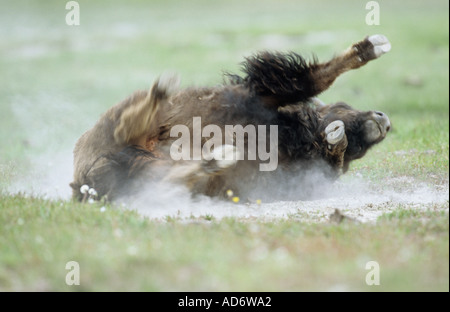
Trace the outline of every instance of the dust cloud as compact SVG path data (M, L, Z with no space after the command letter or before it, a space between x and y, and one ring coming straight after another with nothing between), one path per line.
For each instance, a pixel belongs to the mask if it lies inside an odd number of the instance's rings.
M327 222L330 214L337 208L347 215L352 217L362 222L374 222L381 214L391 212L400 207L419 209L448 209L449 190L448 185L435 186L417 181L410 177L400 177L385 181L384 188L355 174L350 175L333 183L318 175L313 178L317 188L307 190L312 194L312 199L304 200L279 200L272 202L247 202L242 198L239 203L199 195L194 197L183 186L151 182L142 186L142 190L130 197L118 199L116 204L123 209L131 209L136 210L142 215L150 218L163 220L170 217L188 220L207 217L219 220L225 217L236 217L246 219L256 219L266 221L283 218L293 217L305 222ZM72 179L72 154L71 150L59 153L51 153L30 159L31 170L25 175L16 176L8 189L9 193L18 193L55 200L71 200L71 189L69 185ZM298 184L297 188L300 192L303 185ZM291 187L290 192L295 192L295 187Z

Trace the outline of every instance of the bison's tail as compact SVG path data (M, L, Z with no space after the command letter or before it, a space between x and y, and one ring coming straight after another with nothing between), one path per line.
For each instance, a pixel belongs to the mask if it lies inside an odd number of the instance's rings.
M151 126L154 121L161 102L177 89L179 85L179 77L174 74L165 74L155 81L150 89L147 93L146 97L133 101L124 109L119 118L118 123L114 131L114 139L117 144L131 144L135 143L143 136L147 135L151 129Z

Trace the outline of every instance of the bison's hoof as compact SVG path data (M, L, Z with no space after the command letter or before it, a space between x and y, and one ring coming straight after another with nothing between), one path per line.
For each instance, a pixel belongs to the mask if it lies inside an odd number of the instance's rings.
M204 171L208 174L215 174L220 172L227 168L234 166L236 164L239 157L239 153L234 145L223 145L214 149L211 155L213 157L209 160L204 160L202 166Z
M367 40L371 42L373 46L373 52L377 58L391 50L391 45L389 41L386 36L378 34L377 35L373 35L368 37Z
M235 146L231 145L223 145L214 149L212 153L213 155L213 159L216 160L216 166L222 169L230 167L236 164L238 157L239 154Z
M338 120L331 122L325 129L325 133L327 142L332 145L334 145L338 143L344 138L345 132L345 127L344 123L340 120Z

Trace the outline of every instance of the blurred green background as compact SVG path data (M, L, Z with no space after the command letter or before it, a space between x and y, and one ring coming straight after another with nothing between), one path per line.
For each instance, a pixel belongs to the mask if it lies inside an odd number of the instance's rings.
M368 34L383 33L392 41L392 50L389 54L359 70L342 76L331 89L321 96L325 102L344 100L358 108L382 110L392 116L394 127L412 127L411 121L403 120L403 115L423 119L423 114L445 127L445 122L440 119L448 116L448 2L443 0L425 1L380 1L380 25L368 26L365 21L368 11L364 1L267 1L216 1L212 0L176 1L80 1L80 26L68 26L65 21L66 16L65 1L2 1L0 7L0 162L21 159L24 155L71 148L79 135L94 123L102 112L137 89L146 89L158 75L167 70L180 72L184 86L199 85L214 85L222 82L222 71L238 72L242 58L262 49L287 51L293 50L307 57L317 55L320 60L326 60Z
M317 56L323 62L370 34L385 34L393 44L391 52L361 68L343 75L320 98L327 103L344 101L359 109L377 109L389 114L393 127L392 133L362 159L354 162L344 180L357 176L381 187L399 189L422 183L448 191L449 165L449 2L445 0L380 1L380 25L366 25L366 1L231 0L157 1L80 0L80 26L66 25L66 1L0 1L0 290L369 290L448 290L448 203L432 204L425 209L408 204L391 207L396 212L384 216L375 224L340 225L305 224L301 211L283 221L267 222L234 218L216 222L211 215L188 223L170 217L164 222L145 219L133 212L61 201L48 201L23 195L9 195L10 186L18 179L38 189L44 181L33 173L39 169L68 194L71 175L71 152L77 138L96 122L101 113L136 90L148 88L154 79L167 70L180 72L183 86L211 86L222 83L222 71L238 72L242 58L260 50L296 51L308 59ZM81 288L71 288L64 283L64 264L73 258L80 262L84 273ZM382 262L382 288L365 286L363 263L372 259Z

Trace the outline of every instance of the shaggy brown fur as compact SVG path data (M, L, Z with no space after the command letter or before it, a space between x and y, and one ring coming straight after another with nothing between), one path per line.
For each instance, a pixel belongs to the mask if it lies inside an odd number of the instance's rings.
M271 186L283 179L296 184L308 179L308 169L319 166L325 175L335 177L347 170L351 161L362 157L370 147L384 139L390 128L389 119L383 113L375 111L360 112L343 103L332 105L311 105L312 98L327 89L340 74L363 65L386 52L387 39L383 36L375 35L355 44L342 54L325 63L314 62L309 64L299 55L294 53L287 54L263 52L247 58L243 65L244 76L228 75L230 83L218 87L177 89L178 83L174 77L162 78L155 82L149 91L140 91L108 110L91 130L87 131L77 142L74 152L74 169L73 196L80 200L84 198L79 189L84 183L95 189L100 197L107 195L109 199L128 193L146 180L167 180L187 185L192 192L215 196L225 196L226 190L233 189L245 197L258 196L265 194L270 197ZM169 150L176 138L170 136L170 130L177 125L186 125L193 134L193 117L201 117L202 125L217 125L224 131L226 125L265 125L268 130L270 125L278 126L278 169L270 172L259 172L260 160L240 160L233 166L222 166L218 159L194 161L173 161L169 155ZM209 139L202 138L201 146ZM380 53L380 47L386 50Z

